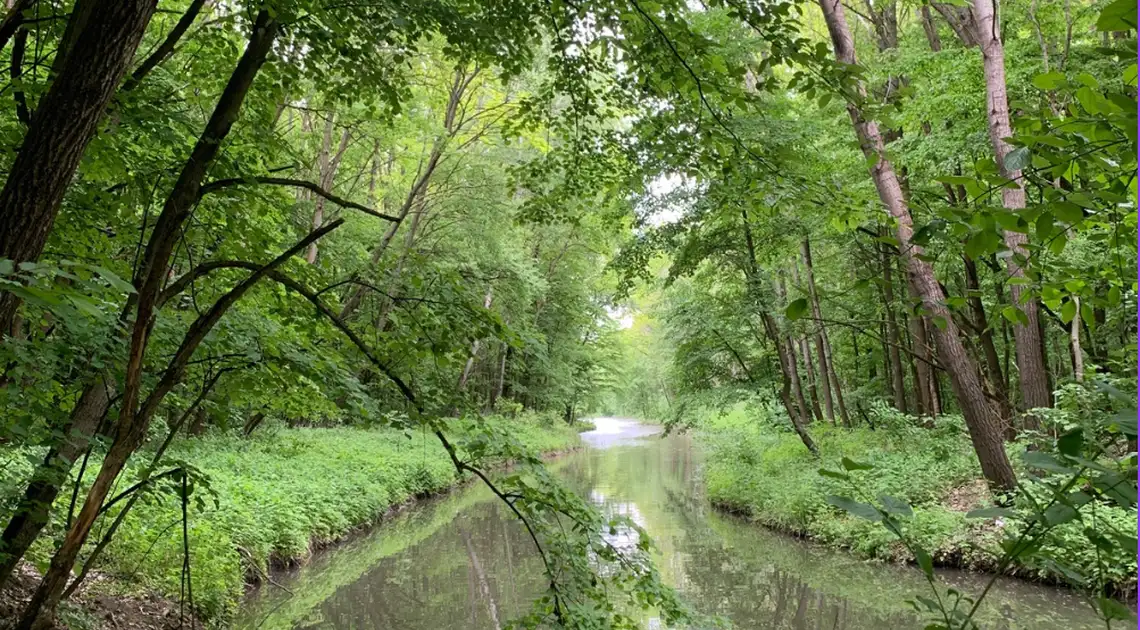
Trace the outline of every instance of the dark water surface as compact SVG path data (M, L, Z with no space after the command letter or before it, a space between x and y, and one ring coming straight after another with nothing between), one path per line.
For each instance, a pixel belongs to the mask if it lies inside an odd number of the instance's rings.
M628 515L652 536L660 551L657 560L662 576L702 612L724 616L738 628L816 630L869 630L922 628L925 624L905 600L931 594L921 572L912 568L866 563L847 555L783 536L710 509L700 492L700 457L688 436L659 437L659 428L624 420L600 417L597 430L582 434L587 447L552 464L570 485L608 512ZM244 629L389 629L394 630L497 629L526 609L542 587L541 565L522 528L484 488L474 485L396 516L363 537L320 554L302 568L249 596L235 625ZM982 615L984 628L1067 629L1102 628L1082 601L1071 592L1002 579L988 599ZM939 571L943 583L968 593L981 592L985 576ZM645 628L661 628L659 621L647 613Z

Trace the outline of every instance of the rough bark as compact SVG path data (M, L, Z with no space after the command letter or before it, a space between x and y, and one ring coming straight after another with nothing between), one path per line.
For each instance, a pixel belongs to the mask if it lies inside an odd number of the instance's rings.
M76 459L86 450L92 436L108 410L111 384L106 377L100 376L92 386L85 389L73 408L67 423L58 430L67 436L61 443L51 447L42 462L33 473L31 480L6 527L0 540L0 590L30 546L37 538L50 519L50 509L64 484Z
M947 22L961 43L968 48L978 46L974 17L967 7L943 3L932 3L933 7Z
M924 31L931 51L936 52L941 51L942 46L936 23L935 23L931 14L929 5L924 3L920 8L920 13Z
M156 0L126 0L109 4L95 13L82 29L77 26L75 47L79 54L70 55L40 102L0 193L0 258L8 258L17 263L37 260L42 253L62 200L88 144L97 132L97 125L121 80L155 9ZM9 292L0 295L0 333L11 330L19 301Z
M1012 148L1006 140L1012 136L1006 87L1004 52L994 0L974 0L973 5L982 56L987 98L987 113L989 134L995 158L1002 176L1017 184L1015 187L1003 187L1001 191L1003 205L1007 210L1015 211L1026 207L1026 196L1021 170L1007 168L1006 159ZM1015 351L1019 376L1018 380L1024 409L1053 406L1039 325L1039 306L1036 299L1025 294L1021 283L1010 283L1010 291L1014 305L1022 311L1027 321L1014 326ZM1015 255L1007 259L1007 269L1011 278L1020 279L1026 277L1021 263L1028 255L1026 248L1027 236L1021 232L1005 231L1004 236L1005 244Z
M914 230L910 211L892 164L886 157L884 143L876 122L865 119L861 111L853 102L848 102L848 111L859 142L865 154L873 162L870 171L881 200L897 225L896 233L912 284L920 297L924 308L933 316L945 320L945 327L936 326L934 331L942 364L950 375L952 386L961 409L985 478L996 489L1007 491L1016 487L1016 477L1005 452L1000 420L989 405L978 377L978 371L958 337L959 332L943 300L938 283L930 264L919 257L923 249L911 241ZM838 0L819 0L838 62L850 65L856 64L854 44L844 16L844 7ZM855 83L858 92L866 92L861 83Z
M137 289L134 326L131 334L120 414L114 433L115 437L80 511L53 558L49 567L16 626L16 630L32 630L46 627L50 624L72 566L90 531L104 500L127 461L143 440L150 417L165 395L181 376L182 368L169 369L139 408L144 357L153 321L154 311L167 275L168 263L181 232L180 227L192 211L209 168L238 116L242 104L278 33L279 24L265 9L257 15L247 47L232 74L206 126L165 203L156 223L134 282ZM212 309L193 325L184 344L192 352L202 340L192 341L192 336L210 328L217 322L201 319L221 314ZM90 25L99 24L106 12L98 11ZM172 367L185 354L181 347L171 362ZM252 286L242 282L243 292ZM223 305L225 297L214 306ZM75 55L76 60L86 55Z

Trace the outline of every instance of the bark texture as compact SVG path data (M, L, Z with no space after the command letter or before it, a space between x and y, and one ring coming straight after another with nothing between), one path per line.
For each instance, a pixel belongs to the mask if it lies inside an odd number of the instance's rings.
M66 56L52 85L40 101L0 194L0 258L8 258L17 263L37 260L42 253L64 195L110 101L121 80L155 10L156 0L125 0L107 4L74 28L76 54ZM11 330L19 300L9 293L0 294L0 333Z
M993 488L1005 491L1017 486L1014 472L1005 453L1000 421L987 401L974 364L958 336L959 332L943 300L940 287L930 265L919 257L922 248L912 242L913 222L900 185L892 164L885 155L884 143L876 122L866 119L855 103L848 103L848 110L856 135L865 154L874 161L870 171L882 202L896 222L898 239L912 284L920 297L924 308L934 317L944 320L945 326L936 326L934 332L942 364L949 373L952 386L968 427L972 442L984 475ZM850 65L856 64L854 44L844 14L844 6L837 0L819 0L838 62ZM864 86L857 84L859 92L865 92Z
M1004 51L994 0L974 0L973 9L983 61L983 68L986 87L988 128L995 158L1003 177L1016 183L1017 187L1003 187L1001 193L1004 207L1008 210L1025 209L1026 197L1021 170L1008 168L1007 157L1013 148L1006 140L1012 136L1006 87ZM1025 315L1026 323L1014 325L1014 339L1022 407L1028 409L1052 406L1052 398L1040 331L1038 301L1025 294L1021 283L1011 283L1010 288L1013 303ZM1029 255L1025 247L1027 236L1021 232L1005 231L1004 236L1005 244L1016 255L1007 259L1007 270L1011 278L1021 279L1026 276L1021 261Z

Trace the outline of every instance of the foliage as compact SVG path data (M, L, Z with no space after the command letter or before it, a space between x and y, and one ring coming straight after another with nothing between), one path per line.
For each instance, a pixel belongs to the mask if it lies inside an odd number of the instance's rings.
M263 581L271 568L303 561L316 550L376 521L406 501L448 489L457 482L454 467L433 436L389 429L305 428L292 429L274 425L248 440L232 433L218 433L176 443L167 456L170 464L193 461L199 473L209 479L208 499L190 512L191 558L196 602L206 619L221 620L231 614L248 581ZM178 596L182 564L181 507L173 488L160 488L133 509L105 556L104 571L171 596ZM506 429L528 449L541 453L575 447L577 437L560 422L529 414L515 419L489 418L486 423ZM35 454L10 451L4 455L16 461L28 461ZM21 477L16 474L6 480L4 494L9 496ZM39 548L34 558L45 562L49 548ZM136 470L125 475L124 482L134 481ZM66 501L60 500L57 511L67 511ZM459 431L473 431L470 424Z

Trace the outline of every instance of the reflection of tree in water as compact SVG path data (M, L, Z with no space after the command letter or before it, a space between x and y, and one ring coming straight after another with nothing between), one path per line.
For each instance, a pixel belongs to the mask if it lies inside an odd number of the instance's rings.
M310 617L310 627L395 629L458 628L497 630L509 619L527 610L541 583L541 565L531 551L524 531L500 513L496 503L481 503L461 513L450 526L442 529L421 543L381 561L358 580L340 588L319 606L319 613Z

